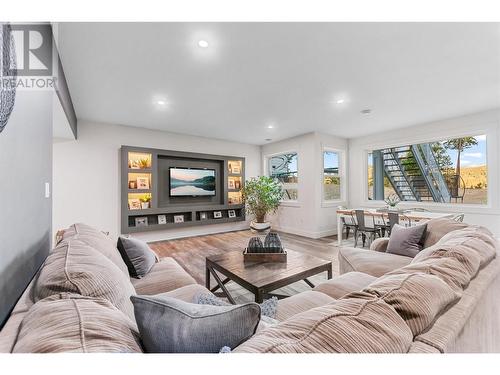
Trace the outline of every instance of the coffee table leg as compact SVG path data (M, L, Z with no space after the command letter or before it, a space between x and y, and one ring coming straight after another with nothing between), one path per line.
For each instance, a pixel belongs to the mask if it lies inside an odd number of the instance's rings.
M332 274L332 267L330 266L327 270L327 279L332 279L333 275Z
M206 264L206 276L205 285L208 290L210 290L210 271L209 266L210 265Z
M231 304L236 304L235 300L233 298L230 294L229 292L214 269L210 268L208 269L211 274L212 274L216 281L218 285L224 293L227 298Z
M305 280L304 278L304 282L309 286L312 288L316 287L315 286L311 281L306 278Z
M255 302L260 304L261 303L263 302L264 296L264 291L260 289L257 289L255 293Z

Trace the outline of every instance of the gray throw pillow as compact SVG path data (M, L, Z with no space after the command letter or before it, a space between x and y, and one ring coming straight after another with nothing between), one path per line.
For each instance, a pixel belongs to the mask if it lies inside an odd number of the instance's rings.
M407 228L400 225L396 224L391 231L391 233L386 252L389 253L411 257L415 257L422 249L426 231L427 224L416 225L416 226Z
M249 303L240 305L222 306L201 305L189 303L171 297L139 296L131 296L131 300L134 306L135 316L145 351L152 353L218 353L224 345L233 349L248 339L255 333L260 320L261 313L259 305L255 303Z
M133 238L120 236L117 243L118 249L128 269L131 277L140 278L146 275L152 268L156 261L156 254L149 248L148 244L140 240Z

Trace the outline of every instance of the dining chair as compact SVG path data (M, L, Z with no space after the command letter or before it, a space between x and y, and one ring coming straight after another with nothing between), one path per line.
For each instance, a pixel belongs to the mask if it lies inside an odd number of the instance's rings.
M463 213L459 213L461 214L456 214L456 215L452 217L452 220L459 222L463 222L465 214Z
M346 235L346 240L347 238L348 240L351 229L353 232L353 234L355 234L358 227L358 226L354 217L352 213L348 216L343 216L341 217L342 223L342 233L343 233L345 229Z
M388 235L390 236L392 229L395 224L399 224L399 213L395 212L389 212L388 215L389 224L388 225Z
M365 221L365 215L364 210L360 209L355 210L356 219L357 223L357 228L355 232L355 242L354 247L357 247L358 239L361 234L362 237L363 247L365 247L366 237L370 238L369 239L369 244L371 244L378 233L380 236L380 231L378 228L366 226Z

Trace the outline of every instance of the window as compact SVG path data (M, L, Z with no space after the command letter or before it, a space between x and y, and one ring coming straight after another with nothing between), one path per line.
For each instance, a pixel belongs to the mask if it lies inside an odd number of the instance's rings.
M270 156L268 160L268 170L269 176L277 179L282 183L285 192L283 200L289 200L293 201L298 200L298 154L293 152Z
M341 174L340 167L340 153L335 151L323 151L323 201L341 200L342 198Z
M468 204L487 204L488 186L486 151L487 140L485 135L449 139L428 143L415 144L375 150L368 154L368 200L384 200L391 196L396 196L402 201L411 201Z

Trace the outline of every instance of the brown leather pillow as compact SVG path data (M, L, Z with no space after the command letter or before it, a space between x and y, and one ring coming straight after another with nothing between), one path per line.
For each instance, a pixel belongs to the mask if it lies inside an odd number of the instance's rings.
M105 352L142 352L136 324L106 300L92 298L71 294L63 293L53 295L36 303L29 311L23 319L13 352L18 353L47 353L70 352L90 353Z

